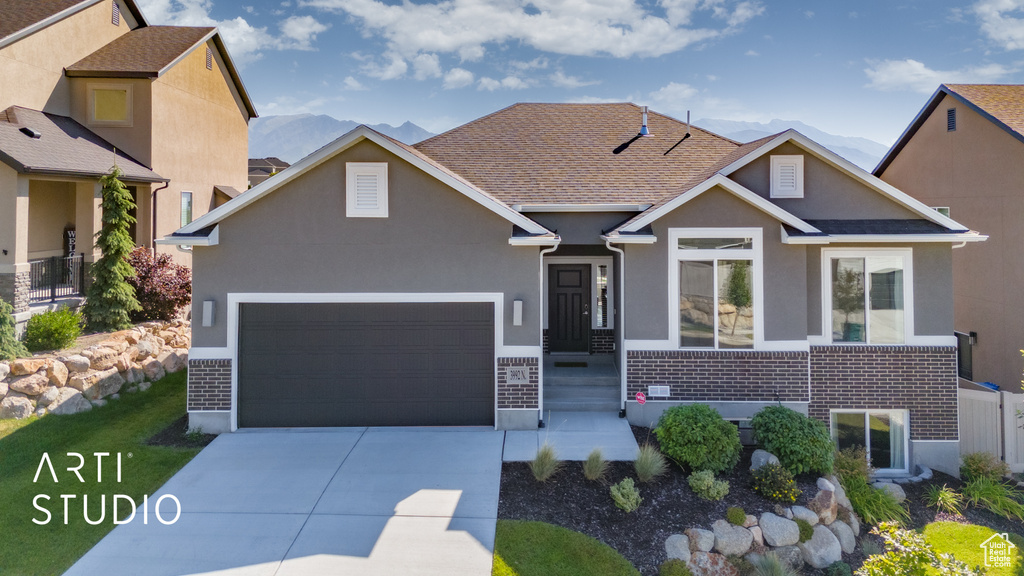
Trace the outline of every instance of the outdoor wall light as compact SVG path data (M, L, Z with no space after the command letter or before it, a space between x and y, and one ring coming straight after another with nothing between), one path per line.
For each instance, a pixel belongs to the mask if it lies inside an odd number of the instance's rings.
M969 342L971 346L977 345L977 332L973 331L972 330L969 334Z
M513 326L522 326L523 313L523 302L520 298L513 301Z
M215 300L203 300L202 319L202 327L211 327L214 325L215 313Z

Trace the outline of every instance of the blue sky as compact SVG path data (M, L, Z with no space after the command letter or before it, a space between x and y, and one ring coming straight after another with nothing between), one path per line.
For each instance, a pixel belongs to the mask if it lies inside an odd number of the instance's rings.
M138 0L152 24L218 25L261 115L321 113L362 122L399 124L408 120L437 133L517 102L584 102L631 101L677 117L710 118L766 122L775 118L801 121L831 133L869 138L888 145L896 139L940 83L1016 83L1024 80L1024 0L975 0L967 3L930 0L796 2L773 0L246 0Z

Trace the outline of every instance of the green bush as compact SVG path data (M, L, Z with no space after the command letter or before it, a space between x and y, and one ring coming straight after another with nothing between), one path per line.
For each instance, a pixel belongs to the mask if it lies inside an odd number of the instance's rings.
M29 353L21 342L16 338L16 323L13 316L13 306L0 299L0 360L13 360L20 357L28 357Z
M1021 495L1009 485L986 476L979 476L968 481L964 486L964 495L973 506L981 506L998 515L1008 519L1024 520L1024 506L1021 502Z
M81 334L83 321L82 314L66 306L61 308L33 316L28 321L24 338L25 346L31 351L41 351L60 350L73 344Z
M807 521L801 518L795 518L794 521L798 525L800 542L807 542L813 538L814 527Z
M869 459L866 448L862 446L853 446L837 452L834 457L834 468L835 474L841 478L849 478L856 477L867 481L872 474L873 470L870 465Z
M684 561L677 559L668 559L659 566L659 576L692 576L692 574Z
M891 494L885 491L876 489L870 485L866 479L855 475L847 477L840 477L841 483L851 503L855 513L868 525L873 525L883 522L896 522L910 519L907 509L900 505Z
M746 512L740 507L731 507L727 509L726 516L727 521L734 525L743 526L746 520Z
M740 459L741 444L737 427L723 419L717 411L704 404L674 406L663 413L654 431L664 453L681 465L685 465L696 471L707 470L717 473L733 469Z
M766 407L755 414L751 420L753 435L756 442L769 452L775 455L783 466L794 474L815 473L824 475L832 472L835 446L825 425L820 421L783 406L776 405Z
M883 537L886 553L868 557L857 572L858 576L882 576L903 575L912 576L936 573L943 576L980 576L985 573L979 568L972 568L948 554L938 554L927 541L924 536L913 531L899 529L897 525L885 522L873 529L870 533Z
M752 473L754 491L771 500L786 503L794 503L802 492L796 485L792 474L780 464L771 463L763 466Z
M604 477L609 467L609 463L604 459L600 449L596 447L588 456L587 460L583 462L583 471L586 479L592 481L598 481Z
M829 565L825 570L825 576L852 576L853 574L851 566L843 561L838 561Z
M944 484L940 489L937 485L930 485L925 489L924 500L927 506L935 508L939 511L958 515L962 514L963 508L963 496L951 488Z
M645 443L640 449L634 463L635 471L640 482L649 482L665 474L668 470L668 464L663 454L651 444Z
M774 551L769 551L752 562L752 569L751 574L754 576L796 576L798 573L778 556Z
M962 463L960 468L961 476L966 480L971 480L984 477L999 483L1004 477L1010 473L1008 465L990 453L986 452L975 452L963 456Z
M534 459L529 465L536 480L541 482L545 482L561 468L562 463L557 457L553 447L546 442L538 451Z
M611 486L610 493L614 503L619 508L628 513L635 511L642 502L639 492L631 478L626 478L617 484Z
M729 492L729 482L722 480L716 480L713 473L709 470L702 470L691 474L688 478L689 487L699 496L704 499L712 501L718 501L725 497Z

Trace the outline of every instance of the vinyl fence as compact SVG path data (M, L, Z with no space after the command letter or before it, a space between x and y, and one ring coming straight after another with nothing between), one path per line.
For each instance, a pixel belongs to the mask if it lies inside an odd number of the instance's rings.
M1006 392L982 391L959 389L959 408L960 454L984 451L989 452L1006 461L1014 472L1024 472L1024 419L1017 415L1024 413L1024 394L1013 394Z

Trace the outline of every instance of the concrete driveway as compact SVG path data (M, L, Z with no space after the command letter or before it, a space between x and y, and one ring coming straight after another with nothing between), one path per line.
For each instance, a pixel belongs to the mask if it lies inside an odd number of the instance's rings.
M118 526L69 570L67 575L277 575L445 575L488 576L491 570L501 471L503 433L483 428L354 428L244 431L220 436L150 498L149 524L137 516L131 523ZM173 494L181 503L182 513L175 524L163 525L156 521L152 505L162 494ZM173 516L174 505L166 499L161 508L165 520Z

